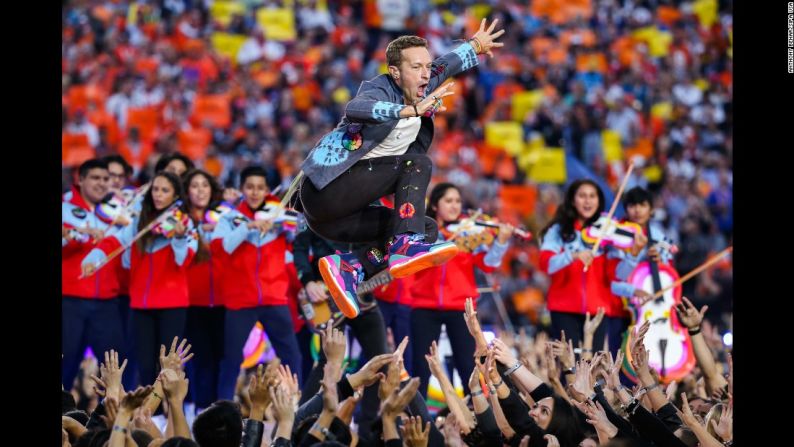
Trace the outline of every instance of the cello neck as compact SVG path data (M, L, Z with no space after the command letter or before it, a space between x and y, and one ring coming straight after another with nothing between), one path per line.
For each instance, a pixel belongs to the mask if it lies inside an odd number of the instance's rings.
M653 287L655 293L662 289L661 280L660 280L658 264L654 259L649 256L648 261L650 267L652 279ZM648 245L651 246L656 243L654 242L651 231L650 223L647 223L646 225L648 236Z

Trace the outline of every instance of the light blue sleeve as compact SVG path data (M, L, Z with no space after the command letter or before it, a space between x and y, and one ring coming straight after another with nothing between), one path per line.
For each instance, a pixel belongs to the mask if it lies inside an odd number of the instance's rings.
M89 252L89 254L85 257L81 263L81 266L85 266L91 264L96 265L99 263L104 261L107 257L105 253L101 249L95 248Z
M222 238L222 245L227 254L231 254L244 242L250 231L245 224L240 224L235 229L232 222L234 217L239 214L230 212L222 217L216 227L213 236L218 238Z
M175 256L175 261L177 265L182 266L184 263L190 249L195 253L198 247L197 234L195 229L193 228L192 221L189 221L187 231L184 237L171 237L171 246Z
M628 298L633 296L635 291L635 287L631 284L627 282L619 281L612 281L611 286L611 290L614 295L621 297L626 297Z
M564 247L561 236L559 232L559 225L554 224L547 232L543 238L541 246L541 250L553 251L558 253L551 257L549 261L548 272L549 275L553 274L567 266L573 262L573 257Z
M486 254L483 259L484 264L490 267L496 268L500 267L504 256L506 253L510 245L509 240L506 244L501 244L497 239L493 243Z

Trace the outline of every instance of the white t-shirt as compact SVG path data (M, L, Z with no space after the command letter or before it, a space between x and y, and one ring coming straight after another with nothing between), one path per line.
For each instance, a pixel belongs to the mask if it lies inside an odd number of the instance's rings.
M395 156L405 154L410 144L414 142L417 136L421 126L421 117L401 118L395 127L380 144L363 156L362 159L366 159L389 156Z

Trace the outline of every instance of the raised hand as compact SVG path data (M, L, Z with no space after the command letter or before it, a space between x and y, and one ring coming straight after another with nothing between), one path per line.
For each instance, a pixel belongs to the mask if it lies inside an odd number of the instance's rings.
M125 395L120 404L120 408L125 411L132 413L143 404L146 399L153 390L153 386L149 385L145 387L139 387L135 390Z
M591 319L589 311L586 314L586 320L584 326L584 334L588 335L592 337L601 323L605 314L605 307L599 307L596 315Z
M512 352L502 340L495 338L492 343L493 348L494 358L502 364L507 367L511 367L517 363L517 359Z
M486 19L483 17L479 29L472 38L477 42L474 46L475 50L478 54L487 54L491 57L493 57L492 49L501 47L505 44L494 41L505 32L503 28L495 32L494 30L498 21L496 18L486 30ZM478 44L480 48L476 48Z
M675 306L679 321L686 327L691 330L699 327L708 309L708 305L704 305L699 312L687 297L682 297L682 302Z
M408 445L408 447L426 447L429 439L430 425L429 420L422 429L422 420L420 416L412 416L407 418L403 418L403 424L400 428L404 443Z
M369 386L385 378L385 374L379 371L385 366L389 364L395 358L394 354L381 354L370 359L364 366L354 373L348 375L347 379L353 389Z
M192 359L193 355L190 351L192 345L188 344L186 347L187 339L182 339L177 348L179 337L174 337L168 354L167 355L165 345L161 345L160 352L160 360L161 370L170 369L176 371L182 371L185 363Z
M383 416L386 417L392 418L396 417L411 400L418 389L420 380L417 378L412 378L402 390L397 389L393 390L387 398L382 404L381 411Z
M325 330L322 334L322 347L327 359L328 363L335 363L341 366L346 352L346 343L347 341L344 332L334 328L332 324L328 324Z
M487 350L487 343L477 317L477 313L474 309L472 298L466 298L465 305L464 320L469 331L469 332L475 340L475 349L474 356L476 357L485 355L485 351Z

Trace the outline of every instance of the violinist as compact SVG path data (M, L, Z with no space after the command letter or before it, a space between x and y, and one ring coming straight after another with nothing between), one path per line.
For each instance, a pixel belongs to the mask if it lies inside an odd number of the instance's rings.
M104 157L104 160L108 165L108 170L110 175L109 188L110 191L120 192L121 191L130 185L130 179L133 173L133 167L120 155L115 154Z
M119 286L119 306L125 343L123 349L123 354L129 361L125 374L123 378L125 389L133 389L136 383L138 370L137 360L134 354L134 335L131 329L131 321L129 291L129 270L123 267L122 262L116 261ZM119 194L131 188L130 181L133 171L132 166L119 154L104 156L103 160L108 164L109 180L109 192ZM116 225L122 224L125 219L116 219L112 222ZM136 212L140 212L140 200L137 200ZM125 203L121 206L132 208L129 203Z
M160 157L155 165L154 171L155 173L163 171L172 173L181 178L187 171L194 169L194 164L190 158L176 151L175 153L167 154Z
M154 176L151 188L147 192L143 200L141 214L133 218L131 224L104 240L82 260L82 269L85 276L93 275L98 265L117 249L129 245L136 234L157 219L163 219L152 230L147 232L128 249L130 257L124 256L121 261L130 269L130 300L137 357L140 367L140 382L149 383L157 376L159 346L170 344L174 337L183 335L187 313L188 299L187 269L198 248L197 236L184 204L177 205L177 201L185 199L181 182L173 173L159 172ZM168 213L167 219L162 213Z
M221 203L222 190L214 178L208 172L193 169L185 174L184 186L187 197L187 206L191 221L198 231L199 240L197 253L187 272L190 307L187 314L186 337L192 343L195 359L187 365L193 399L197 409L204 409L216 400L219 367L223 349L224 308L219 287L225 256L220 239L212 240L212 235L219 217L226 210Z
M118 301L118 281L114 264L99 273L97 277L78 279L81 270L80 263L104 236L110 225L96 217L94 209L98 202L106 195L109 176L106 163L95 158L85 162L79 167L77 184L72 187L68 200L62 202L62 351L63 355L62 378L64 387L70 390L86 346L90 345L97 354L121 347L123 338Z
M615 281L612 282L611 288L614 294L621 297L633 297L639 300L650 298L651 292L636 288L626 280L631 272L640 262L650 259L658 263L671 264L674 257L669 245L663 244L649 244L649 240L656 242L665 241L664 230L657 224L651 222L652 208L652 198L650 192L640 187L636 187L624 193L623 205L627 215L627 220L638 224L643 230L643 234L635 238L635 244L631 252L618 264Z
M279 199L270 195L266 180L266 171L260 166L249 166L241 172L243 199L237 209L225 214L220 220L213 233L213 240L220 240L224 251L227 255L221 286L225 308L224 351L220 369L218 399L233 399L235 386L243 358L243 346L257 321L261 322L279 358L301 377L301 355L294 332L288 301L289 278L285 261L288 243L285 231L274 226L274 220L257 218L266 202Z
M596 183L588 179L581 179L573 182L566 191L564 201L558 208L555 216L541 232L541 247L540 268L550 276L550 285L547 294L547 307L551 314L551 329L554 336L559 337L562 329L575 347L584 339L584 326L587 312L592 316L597 315L599 306L605 309L604 323L600 324L593 336L592 347L602 347L608 326L619 326L625 313L621 301L613 295L610 288L616 266L622 256L622 251L608 244L601 246L593 257L591 245L584 241L581 231L596 223L605 207L604 194ZM585 271L586 263L590 267Z
M461 315L465 309L465 302L468 297L475 299L479 296L473 270L476 266L485 272L492 272L501 265L502 259L509 246L509 239L515 229L510 224L500 224L497 236L490 247L480 246L472 251L461 250L459 254L443 265L426 269L415 274L412 287L411 338L413 348L412 375L420 378L423 384L427 384L430 374L429 368L424 356L428 352L432 342L440 338L441 324L445 325L452 349L455 367L463 378L474 369L474 361L471 353L475 351L475 344ZM461 219L462 203L460 188L450 183L441 183L434 187L430 194L427 215L436 219L439 229L439 242L449 240L453 233L446 226ZM421 392L426 397L427 387L421 386ZM464 389L468 394L468 385L464 383ZM456 239L465 236L457 233Z

